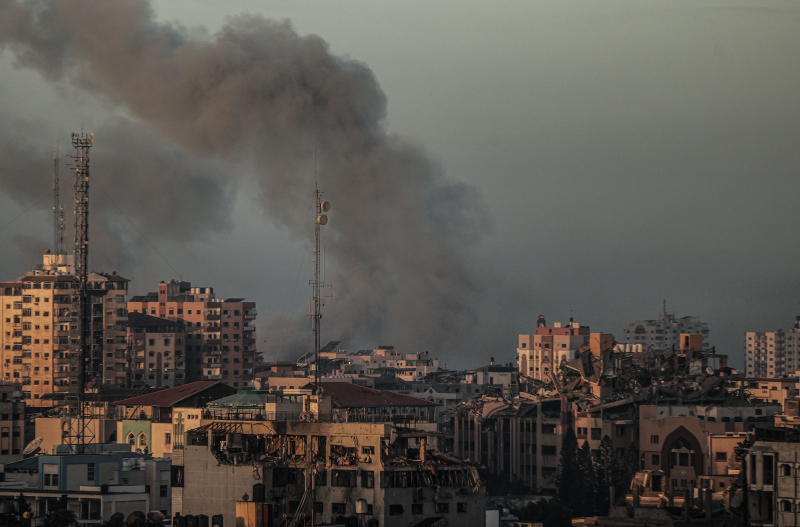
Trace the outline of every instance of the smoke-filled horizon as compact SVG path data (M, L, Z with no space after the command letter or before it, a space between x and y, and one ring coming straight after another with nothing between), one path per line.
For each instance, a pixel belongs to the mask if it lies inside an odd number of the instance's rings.
M324 230L327 265L338 275L335 306L324 313L324 326L347 338L367 337L415 351L426 349L452 352L475 338L474 331L479 324L478 296L488 284L471 248L479 245L489 223L483 202L474 188L445 178L438 166L422 148L385 130L386 98L370 68L358 61L334 56L319 36L299 36L288 22L276 22L254 14L231 18L217 33L207 34L156 20L149 1L131 0L99 4L84 0L51 3L0 1L0 43L13 54L18 66L38 72L45 80L97 96L121 115L95 130L96 144L92 151L92 169L103 191L124 196L129 216L160 241L190 241L225 227L234 206L230 188L256 180L267 217L297 239L307 237L314 215L308 206L315 176L333 207ZM104 258L136 269L136 256L129 239L133 236L121 213L109 206L90 212L90 247ZM0 190L25 203L41 188L21 181L20 174L35 172L31 165L41 167L48 154L32 152L29 144L4 143L16 164L4 168ZM306 347L308 321L304 312L267 319L267 340L284 343L282 354L300 354Z
M308 351L312 344L307 309L315 146L318 182L332 206L325 229L326 275L334 293L323 311L323 340L342 339L349 350L389 344L408 352L428 350L455 368L514 360L516 335L533 331L539 313L550 323L570 319L616 336L631 321L656 318L666 298L669 313L697 316L711 327L711 343L741 366L743 332L788 329L798 313L797 235L800 152L800 61L800 3L766 0L757 6L743 0L570 3L369 2L362 0L312 2L241 0L233 6L211 0L159 0L113 3L0 0L0 223L34 207L1 233L0 271L8 278L31 267L52 239L49 194L52 146L58 139L65 154L70 131L95 132L92 160L90 266L131 277L132 295L154 290L158 281L182 277L227 297L246 297L259 303L259 348L269 360ZM64 165L61 190L70 232L71 184ZM228 16L246 9L263 15Z

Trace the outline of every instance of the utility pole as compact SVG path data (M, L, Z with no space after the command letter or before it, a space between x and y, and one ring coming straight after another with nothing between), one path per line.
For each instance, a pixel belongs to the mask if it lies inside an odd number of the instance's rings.
M87 419L85 389L91 372L87 372L87 363L91 365L91 338L92 328L88 287L88 277L89 183L90 149L93 143L93 134L81 133L72 133L72 144L75 149L74 164L75 177L74 186L75 217L74 252L75 277L74 286L76 291L73 297L73 308L77 316L77 335L73 342L77 341L76 349L71 352L71 372L77 373L77 393L73 402L74 408L69 440L76 453L85 453L87 444L92 442L93 435L90 419Z

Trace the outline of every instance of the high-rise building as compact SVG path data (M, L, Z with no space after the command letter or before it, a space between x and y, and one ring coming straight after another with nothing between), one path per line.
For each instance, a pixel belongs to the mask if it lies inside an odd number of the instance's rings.
M537 320L536 333L531 335L519 335L517 352L519 373L529 377L547 382L550 380L549 373L557 369L562 362L575 359L579 353L582 346L588 343L590 336L590 328L570 320L569 324L554 323L553 327L546 327L546 322L544 317L540 315Z
M157 291L146 295L133 297L128 304L128 310L168 320L180 321L185 324L186 336L184 348L185 356L185 383L200 380L220 380L235 388L254 388L254 366L256 353L255 302L245 302L243 298L217 299L212 287L192 287L190 282L186 280L161 282Z
M680 348L679 338L681 334L698 334L703 336L703 349L708 349L710 345L708 324L701 322L697 317L687 316L678 319L674 314L670 314L665 311L659 315L658 320L640 320L627 325L623 331L625 344L641 344L644 349L662 350L672 347L676 349Z
M130 312L128 320L128 336L127 340L129 348L130 387L140 387L146 385L157 388L169 388L186 383L186 359L185 355L186 327L184 323L178 320L169 320L136 312Z
M78 389L77 368L74 358L79 346L77 307L74 302L77 284L70 256L45 254L44 263L34 270L12 281L0 282L0 349L2 356L0 363L0 379L19 385L28 406L54 406L54 401L47 394L76 393ZM126 354L127 292L129 280L114 274L90 273L88 278L91 326L91 373L88 379L95 384L126 385Z
M793 327L786 331L781 329L771 332L745 332L746 373L747 377L771 378L794 374L800 367L800 316L798 316Z

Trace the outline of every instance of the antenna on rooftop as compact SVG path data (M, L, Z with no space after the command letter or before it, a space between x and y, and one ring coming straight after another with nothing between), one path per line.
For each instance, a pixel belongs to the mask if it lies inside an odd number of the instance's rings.
M86 410L85 392L87 381L91 378L92 364L91 339L91 320L89 316L88 276L88 256L89 172L89 151L93 143L93 133L86 134L82 132L71 134L72 144L76 151L73 158L75 175L74 190L75 215L74 234L75 295L73 297L73 307L77 315L77 349L68 351L71 371L77 371L76 397L74 401L74 417L70 422L70 430L69 443L75 446L74 452L80 454L85 453L87 443L91 443L94 436ZM99 358L102 362L102 348Z
M315 204L315 242L313 258L313 273L310 283L312 287L312 329L314 336L314 347L315 367L313 395L317 395L320 379L320 337L321 309L324 305L324 280L321 276L320 228L328 223L328 217L324 213L330 211L330 203L322 200L322 192L318 190L316 170L316 147L315 145L314 162L314 168L315 188L314 192Z
M60 203L59 174L59 168L61 157L59 145L54 148L53 158L54 162L53 167L53 187L54 203L53 207L54 217L54 238L52 252L55 256L65 254L65 250L64 229L65 231L63 208Z

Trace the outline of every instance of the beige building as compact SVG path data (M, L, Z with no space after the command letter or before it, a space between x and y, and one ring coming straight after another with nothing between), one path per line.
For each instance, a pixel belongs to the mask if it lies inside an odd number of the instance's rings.
M740 463L734 451L752 422L770 422L782 408L774 403L755 406L749 405L731 405L676 405L670 406L642 405L639 409L639 440L638 444L643 470L660 471L664 476L666 490L697 487L701 476L730 476L738 474Z
M800 471L800 444L786 437L782 441L775 438L762 439L760 431L756 430L755 437L751 438L752 445L743 454L743 468L746 483L744 491L744 521L747 526L794 527L800 525L800 500L797 493Z
M24 397L30 406L53 406L54 401L43 396L54 393L74 393L77 388L77 369L70 355L78 346L78 331L77 308L73 302L76 284L75 277L69 274L59 274L59 268L45 265L13 281L0 282L0 347L2 354L0 361L0 379L20 386ZM92 331L91 362L95 381L101 384L124 385L126 381L126 333L128 280L114 274L90 273L88 277Z
M483 527L485 520L485 491L476 466L427 449L426 435L418 430L406 431L385 423L333 423L327 422L214 420L186 433L186 446L174 450L173 508L183 515L191 514L222 515L225 524L238 524L244 506L239 503L248 494L250 502L271 502L274 521L301 515L308 518L313 512L315 523L333 522L337 517L360 518L364 525L374 521L382 527L402 527L446 522L452 526ZM420 441L420 447L409 446L411 441Z

